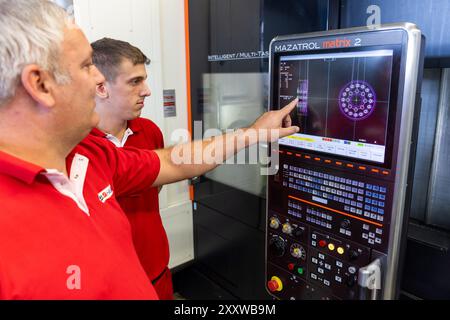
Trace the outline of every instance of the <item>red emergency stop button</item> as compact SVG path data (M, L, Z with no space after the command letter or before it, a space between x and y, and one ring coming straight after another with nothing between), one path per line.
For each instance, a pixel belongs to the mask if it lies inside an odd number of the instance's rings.
M268 282L268 287L271 292L273 292L277 291L278 287L278 283L276 281L272 280Z
M270 281L269 280L267 285L269 290L269 291L274 292L279 292L283 290L283 285L281 279L275 276L273 276Z
M324 247L328 244L327 243L325 240L320 240L319 242L319 246L323 248Z
M295 267L295 264L291 263L288 264L288 269L291 271L293 271Z

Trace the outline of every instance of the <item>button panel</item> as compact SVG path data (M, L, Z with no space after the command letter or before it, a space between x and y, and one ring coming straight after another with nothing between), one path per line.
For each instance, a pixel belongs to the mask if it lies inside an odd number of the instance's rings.
M383 182L373 183L359 177L344 176L339 173L333 173L322 170L305 166L284 164L282 168L282 185L288 190L287 213L293 217L315 226L343 236L350 240L359 241L379 250L386 249L387 245L387 231L383 232L386 217L390 207L389 185ZM377 237L368 238L368 233L362 228L367 224L374 233L376 229L381 230Z
M309 195L312 201L322 205L327 205L332 202L341 212L355 216L363 217L378 223L383 222L386 206L387 187L376 184L365 183L361 181L345 178L341 176L329 174L316 170L311 170L296 166L284 164L283 169L283 186L290 189L294 192L300 192ZM308 209L313 211L314 216L316 209Z
M284 254L280 256L271 255L268 249L268 281L274 276L285 275L285 290L275 295L299 299L308 293L315 292L319 299L357 299L357 284L359 269L371 262L373 249L382 254L386 252L389 238L389 228L392 186L388 180L370 178L372 170L370 166L353 166L353 174L349 174L347 163L343 162L340 170L326 168L336 165L316 156L309 158L302 156L304 161L285 161L290 157L281 158L280 172L274 179L282 192L278 194L281 204L271 207L270 202L266 228L268 233L267 245L270 246L270 237L283 237ZM280 251L277 246L271 251L276 253ZM300 157L293 152L292 157ZM378 174L383 175L380 169Z

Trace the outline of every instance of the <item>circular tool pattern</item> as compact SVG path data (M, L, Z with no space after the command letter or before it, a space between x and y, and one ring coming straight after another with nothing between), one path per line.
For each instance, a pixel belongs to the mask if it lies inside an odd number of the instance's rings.
M362 80L353 80L345 85L340 92L339 97L339 107L344 116L353 121L358 121L366 119L372 114L375 109L376 105L376 94L374 90L370 84Z

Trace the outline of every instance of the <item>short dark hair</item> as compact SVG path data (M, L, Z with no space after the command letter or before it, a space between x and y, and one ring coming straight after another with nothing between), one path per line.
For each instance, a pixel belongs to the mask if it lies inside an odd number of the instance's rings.
M119 68L124 59L131 61L134 65L143 64L150 65L150 59L138 48L125 41L117 40L109 38L103 38L92 43L91 45L93 49L93 62L96 66L103 74L107 81L111 81L114 82L118 74Z

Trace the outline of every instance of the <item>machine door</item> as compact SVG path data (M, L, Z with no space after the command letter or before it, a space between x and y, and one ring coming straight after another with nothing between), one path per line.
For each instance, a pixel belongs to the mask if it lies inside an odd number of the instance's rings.
M194 139L201 139L205 136L215 135L250 126L257 118L267 110L269 91L268 79L270 42L274 36L325 30L327 26L328 0L308 1L286 0L189 0L190 76L192 123ZM183 288L183 295L187 297L199 297L206 299L231 295L240 299L271 299L265 289L264 249L266 196L266 176L261 175L260 159L249 155L257 154L266 156L267 146L255 147L248 151L243 151L220 167L192 181L194 192L194 227L195 263L192 269L201 274L201 280L205 285L222 290L200 290L200 284L195 289Z

